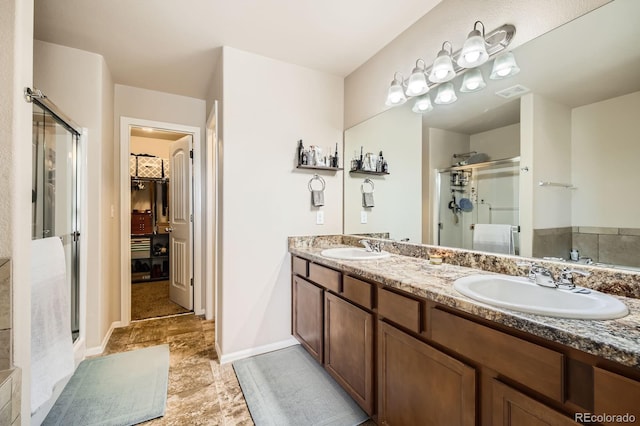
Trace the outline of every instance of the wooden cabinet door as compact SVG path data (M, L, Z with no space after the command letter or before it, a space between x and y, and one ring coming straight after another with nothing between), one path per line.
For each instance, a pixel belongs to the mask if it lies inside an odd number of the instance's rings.
M379 424L387 426L409 426L413 425L428 426L437 426L476 425L476 370L383 322L378 322L378 406Z
M580 425L572 419L512 388L494 379L492 385L493 401L492 410L494 426L561 426Z
M303 346L318 362L322 363L323 349L323 289L297 276L292 276L292 330L293 334L300 342Z
M373 315L332 294L325 292L325 368L355 400L368 415L372 416L374 399L373 386Z

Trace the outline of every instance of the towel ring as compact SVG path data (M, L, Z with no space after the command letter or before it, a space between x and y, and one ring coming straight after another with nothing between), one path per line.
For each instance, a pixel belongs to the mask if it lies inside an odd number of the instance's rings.
M312 192L314 191L313 186L313 182L317 180L318 181L320 182L322 186L320 190L320 191L324 191L326 184L323 178L316 174L314 174L312 178L309 180L308 185L309 191Z
M370 193L373 193L374 191L374 184L372 180L368 178L367 177L361 185L361 191L364 195L365 191L365 185L368 184L371 186L371 190Z

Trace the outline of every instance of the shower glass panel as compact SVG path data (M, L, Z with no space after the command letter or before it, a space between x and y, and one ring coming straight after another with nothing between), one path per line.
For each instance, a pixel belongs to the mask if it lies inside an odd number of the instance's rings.
M513 162L506 164L500 162L494 165L489 163L485 166L461 170L460 169L439 171L437 180L438 190L438 244L442 246L469 249L473 249L473 232L476 224L507 224L512 225L515 254L519 254L519 162Z
M61 239L65 254L67 282L70 290L71 312L71 332L75 341L79 334L79 298L78 223L78 153L79 133L56 116L48 109L34 101L33 108L32 156L32 239L57 237Z

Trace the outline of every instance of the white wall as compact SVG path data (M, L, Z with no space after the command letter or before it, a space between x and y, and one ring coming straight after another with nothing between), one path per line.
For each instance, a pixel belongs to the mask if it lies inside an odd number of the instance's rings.
M573 193L572 225L578 226L619 227L637 228L640 205L640 198L632 194L636 193L635 187L638 183L638 161L640 157L640 144L637 139L640 132L640 121L637 116L640 109L640 91L630 94L572 109L571 160L572 182L578 189Z
M88 222L81 225L82 244L87 246L87 271L90 278L87 284L87 306L86 343L88 348L99 346L111 325L119 317L119 291L116 271L119 267L119 258L113 254L117 252L117 220L109 214L116 201L115 192L113 124L113 84L110 73L101 55L41 41L34 41L34 84L46 94L60 109L80 126L88 129L87 158Z
M8 0L0 3L0 97L0 158L6 162L0 177L0 182L7 191L0 206L0 245L3 255L12 257L13 301L13 363L22 368L21 413L22 425L28 425L30 417L30 338L31 334L30 305L30 285L15 285L15 283L30 283L30 257L31 216L25 212L31 212L31 116L32 106L24 101L23 89L32 85L33 31L33 0Z
M444 41L448 40L454 45L454 51L460 48L476 20L482 20L488 32L506 23L515 24L517 31L509 49L514 48L609 1L605 0L562 1L552 0L528 1L494 0L490 2L463 0L445 0L420 19L351 74L345 80L345 128L348 128L389 108L384 105L385 96L395 71L399 71L408 77L417 58L422 58L429 63L434 60Z
M316 209L311 207L307 184L314 172L295 169L296 140L303 139L306 146L313 144L325 146L338 144L341 153L343 122L343 78L231 48L223 47L224 90L224 152L223 189L221 210L224 222L222 247L222 301L224 308L217 327L222 327L220 344L222 358L237 352L288 340L291 335L290 257L287 245L287 236L305 234L333 234L342 232L342 172L327 172L322 174L326 181L325 200L325 225L316 225Z
M431 219L431 223L426 223L422 226L429 226L431 231L431 239L430 243L437 244L438 236L437 224L439 220L440 213L436 198L438 191L436 183L436 169L440 169L450 167L453 161L452 154L470 152L470 139L469 135L449 131L435 128L425 128L428 133L428 161L429 181L422 184L428 184L430 189L429 204L429 208ZM441 198L450 199L450 193L442 193ZM445 188L448 188L448 182Z
M520 156L520 123L513 124L483 132L470 135L470 150L488 154L491 160L496 160Z
M117 84L115 84L115 102L114 115L116 132L120 135L120 118L124 117L163 122L201 128L200 134L205 136L206 104L204 100L155 91ZM206 209L206 192L202 192L201 199L202 210L198 213L201 215L203 230L208 216ZM205 155L204 140L193 143L199 143L201 148L200 159L195 159L203 164ZM128 142L120 140L116 145L115 152L116 158L120 158L120 145ZM116 177L120 174L119 159L115 167L117 172ZM203 306L196 306L194 310L198 311L204 307L204 298L201 298ZM204 268L206 262L202 262L201 276L205 277ZM119 198L118 199L116 211L120 211ZM120 298L120 291L118 286L118 298Z
M572 191L561 187L539 186L539 181L571 184L571 109L535 94L526 94L521 101L521 167L528 167L529 171L521 174L520 185L520 196L521 254L526 256L531 255L533 229L541 229L571 226Z
M350 163L355 151L359 154L361 145L364 153L371 152L378 155L381 150L388 163L390 174L381 176L345 173L344 193L344 234L353 234L389 232L390 238L397 239L409 238L413 242L418 243L422 242L421 227L421 196L422 116L411 111L410 105L390 110L376 116L345 131L345 153L346 169L350 169ZM366 178L372 179L375 186L374 197L375 207L363 209L361 187ZM367 224L361 224L360 214L363 210L367 212ZM368 183L365 189L370 190Z

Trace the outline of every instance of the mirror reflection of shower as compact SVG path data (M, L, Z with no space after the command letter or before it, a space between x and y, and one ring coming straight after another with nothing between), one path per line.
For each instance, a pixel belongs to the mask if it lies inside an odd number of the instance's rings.
M509 225L503 227L508 233L511 248L506 253L519 254L519 210L518 205L519 193L519 160L515 158L511 159L478 163L461 161L461 165L438 171L437 177L438 199L438 220L437 225L438 245L473 250L478 248L477 226L494 225Z
M65 253L66 273L71 299L71 330L74 340L79 336L79 249L78 168L79 130L62 119L53 110L54 106L44 98L40 100L33 99L32 150L32 220L31 239L38 239L56 237L60 238Z

